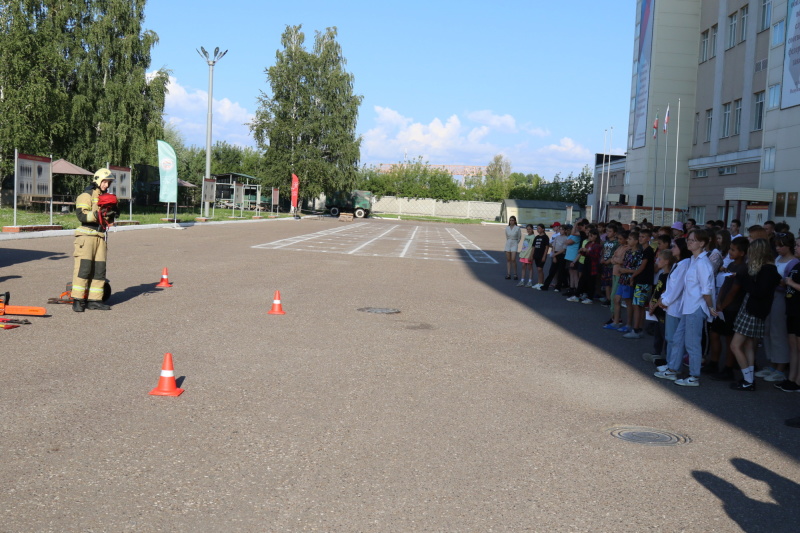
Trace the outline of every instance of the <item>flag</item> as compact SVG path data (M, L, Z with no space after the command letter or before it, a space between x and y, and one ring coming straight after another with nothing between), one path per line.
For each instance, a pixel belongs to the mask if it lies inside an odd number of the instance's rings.
M298 204L299 182L299 178L294 174L292 174L291 197L291 204L296 211Z
M669 114L669 103L668 106L666 110L665 117L663 123L663 132L666 133L668 132Z
M177 189L178 185L177 166L177 159L174 149L167 143L161 140L157 140L158 150L158 154L160 181L159 201L167 203L177 203Z
M656 139L658 130L658 115L657 115L653 124L653 139Z

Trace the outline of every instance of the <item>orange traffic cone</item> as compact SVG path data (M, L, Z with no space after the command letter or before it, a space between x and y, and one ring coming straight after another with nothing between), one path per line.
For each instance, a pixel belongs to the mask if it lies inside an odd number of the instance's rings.
M168 276L168 269L165 267L162 272L161 281L155 286L158 288L163 288L172 287L172 285L169 281Z
M282 308L281 301L280 292L276 290L274 298L272 309L267 314L280 315L284 315L285 313Z
M173 362L171 353L165 353L159 381L157 387L150 391L149 395L170 396L178 396L185 391L184 389L178 388L174 374Z

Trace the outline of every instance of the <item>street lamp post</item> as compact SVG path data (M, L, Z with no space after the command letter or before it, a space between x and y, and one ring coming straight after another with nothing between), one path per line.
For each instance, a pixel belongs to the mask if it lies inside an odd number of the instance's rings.
M201 201L204 208L204 216L209 217L209 207L208 202L205 202L205 188L206 180L210 180L211 156L212 120L213 84L213 73L214 65L228 52L226 50L220 54L218 46L211 57L203 47L199 47L198 54L205 59L209 67L208 109L207 114L206 154L206 159L205 176L201 191L202 196Z

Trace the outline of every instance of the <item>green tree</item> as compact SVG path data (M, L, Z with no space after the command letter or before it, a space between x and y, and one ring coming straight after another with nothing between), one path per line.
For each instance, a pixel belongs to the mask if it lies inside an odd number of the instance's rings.
M355 131L361 96L354 94L353 86L354 76L344 70L346 61L336 40L337 32L335 27L316 33L313 51L309 52L304 45L305 37L300 26L287 26L281 38L282 50L277 51L275 65L265 70L271 93L261 92L258 109L251 128L258 146L265 151L266 183L288 190L292 172L301 178L301 195L306 198L315 197L322 193L352 189L356 183L361 141Z
M146 0L90 0L83 2L85 10L75 22L80 45L75 58L75 80L72 95L71 116L75 127L71 133L73 141L68 154L75 161L91 167L106 162L121 164L132 162L155 164L157 159L155 141L163 136L163 114L168 76L168 71L161 69L148 81L147 70L150 66L150 50L159 41L156 33L142 30Z
M0 117L0 160L3 172L11 170L9 160L14 148L33 154L52 154L91 169L105 164L156 163L155 141L163 136L163 112L168 73L161 69L151 79L147 78L151 49L158 39L154 32L142 30L146 0L84 0L80 2L66 2L62 0L0 1Z

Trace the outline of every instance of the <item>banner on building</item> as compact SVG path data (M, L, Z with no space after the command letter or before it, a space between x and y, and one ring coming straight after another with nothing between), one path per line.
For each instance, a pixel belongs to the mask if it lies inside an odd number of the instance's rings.
M159 164L160 184L159 201L167 203L177 203L177 189L178 185L177 166L177 158L174 149L166 142L158 140L158 156Z
M786 20L786 32L785 53L783 69L783 73L781 107L783 109L795 106L800 105L800 1L796 0L790 0L788 8L788 12Z
M645 146L647 136L649 92L651 70L650 69L652 46L655 5L655 0L641 0L641 10L637 26L638 30L638 41L636 67L636 85L634 107L632 148L640 148Z
M18 154L17 159L17 166L15 170L15 174L17 182L17 195L28 195L34 197L41 197L50 198L52 189L52 180L51 159L46 157L22 154Z

